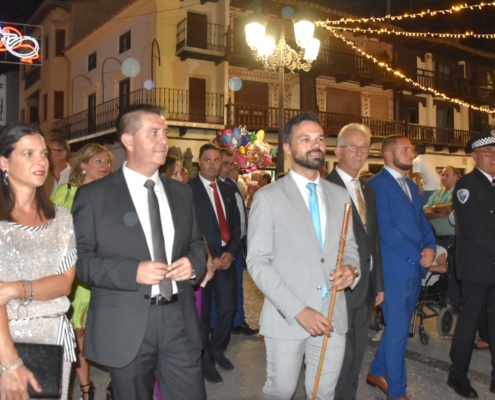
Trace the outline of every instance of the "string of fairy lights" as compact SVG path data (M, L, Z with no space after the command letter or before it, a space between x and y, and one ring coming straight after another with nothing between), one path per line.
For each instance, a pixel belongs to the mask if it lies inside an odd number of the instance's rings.
M481 10L485 7L495 6L495 2L487 3L481 3L474 5L469 5L465 4L456 6L452 6L450 9L434 11L429 10L418 13L398 15L393 16L387 15L384 17L378 17L360 18L356 19L352 18L342 18L339 20L334 20L332 21L328 20L324 22L327 24L334 24L336 25L344 23L355 23L378 22L385 22L410 18L412 19L417 18L421 18L427 16L431 16L453 14L453 13L468 9L473 10L477 9Z
M413 18L446 14L450 14L468 9L473 10L491 6L495 6L495 2L487 3L481 3L474 5L469 5L465 4L456 6L446 10L432 11L428 10L420 13L380 17L360 18L356 19L352 18L343 18L336 20L317 21L315 25L326 29L332 33L335 37L341 40L363 56L372 61L395 76L424 91L432 94L437 97L441 97L445 101L453 103L474 110L491 114L495 114L495 109L491 109L487 106L481 107L468 103L460 99L451 97L431 87L425 86L408 77L385 62L379 60L372 55L367 53L358 47L354 43L339 32L349 32L366 34L369 33L373 34L400 35L410 37L424 37L458 39L474 38L485 39L495 39L495 34L476 34L472 32L468 32L460 34L446 33L416 32L410 32L399 30L384 28L376 29L370 28L350 27L336 26L339 24L358 23L381 22L386 22L408 18Z
M367 34L367 33L374 34L392 34L405 36L410 37L424 37L443 38L464 39L468 38L489 39L495 39L495 34L477 34L473 32L469 32L457 34L447 33L419 32L395 31L397 30L383 28L379 29L365 28L358 28L343 27L335 26L330 29L341 31L353 32Z

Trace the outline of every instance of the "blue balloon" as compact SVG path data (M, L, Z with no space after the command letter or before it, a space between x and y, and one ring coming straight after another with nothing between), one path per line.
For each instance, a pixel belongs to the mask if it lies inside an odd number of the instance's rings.
M239 138L240 134L240 129L238 127L234 127L232 133L233 137L237 140Z
M227 134L223 134L220 140L225 143L229 145L233 144L232 143L231 139Z

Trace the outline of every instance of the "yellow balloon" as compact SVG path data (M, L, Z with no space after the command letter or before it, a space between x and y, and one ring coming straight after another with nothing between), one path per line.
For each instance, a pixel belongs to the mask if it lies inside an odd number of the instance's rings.
M257 136L257 140L261 142L263 141L265 133L264 130L259 130L256 135Z
M239 149L239 151L243 156L246 152L245 148L244 146L240 146Z

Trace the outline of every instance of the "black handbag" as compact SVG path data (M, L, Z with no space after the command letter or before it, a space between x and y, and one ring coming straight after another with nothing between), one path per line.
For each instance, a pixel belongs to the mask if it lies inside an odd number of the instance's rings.
M38 398L45 399L52 398L56 399L61 397L62 387L63 361L63 346L59 345L52 345L29 343L15 343L15 347L19 356L22 360L24 364L34 375L42 390L39 394L28 384L28 392L31 398L35 399Z

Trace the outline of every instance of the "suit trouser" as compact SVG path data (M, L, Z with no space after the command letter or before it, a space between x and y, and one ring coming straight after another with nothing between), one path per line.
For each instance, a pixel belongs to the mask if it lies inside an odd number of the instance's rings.
M406 397L407 377L405 363L405 356L409 331L409 325L421 291L421 279L420 272L418 267L417 277L400 280L391 280L385 279L385 300L382 304L382 309L386 328L385 328L378 348L371 366L370 371L375 377L386 376L389 387L388 394L390 398Z
M294 340L284 340L265 337L267 368L267 380L259 396L259 400L290 400L295 392L303 360L305 364L305 386L307 399L312 397L323 340L323 336L314 337L310 336L306 339ZM345 335L339 335L335 329L328 341L319 386L317 400L324 400L333 399L335 386L340 373L345 349ZM328 300L321 314L328 315Z
M358 380L368 340L368 335L371 317L371 294L368 292L363 303L359 306L354 308L348 308L348 331L346 335L345 355L342 367L335 391L335 400L341 400L356 399L356 394L358 386Z
M243 273L245 262L243 249L242 246L235 260L235 266L237 274L237 309L234 320L234 327L241 325L245 320L244 302L243 291ZM210 326L214 327L216 322L217 316L215 298L213 298L210 316Z
M462 293L462 306L461 311L458 317L450 352L450 356L452 364L449 370L449 378L454 379L459 379L466 378L470 363L473 349L473 345L480 317L486 310L488 318L488 331L491 355L492 369L491 382L495 385L495 284L461 281Z
M134 360L128 365L122 368L109 368L115 398L119 400L152 400L154 378L158 380L161 394L164 400L201 400L206 399L206 395L201 360L201 351L190 340L184 325L180 304L177 302L166 306L158 306L150 305L150 312L143 342Z
M237 306L237 300L236 296L237 290L237 272L235 266L231 265L227 270L217 270L213 279L209 281L203 290L202 319L204 347L203 363L205 367L214 365L215 357L222 357L230 341L231 333ZM217 313L217 320L210 334L210 313L213 295L215 298L215 302Z

